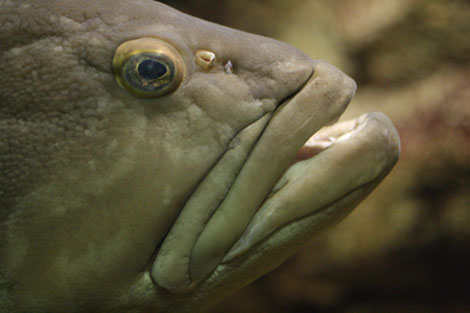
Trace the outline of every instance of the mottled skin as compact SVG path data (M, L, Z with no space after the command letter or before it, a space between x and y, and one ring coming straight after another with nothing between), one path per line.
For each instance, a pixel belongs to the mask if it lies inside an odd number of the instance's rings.
M349 78L328 64L311 60L296 49L280 42L215 25L183 14L156 2L143 0L85 1L18 1L0 0L0 312L62 312L194 312L248 283L277 265L300 247L321 225L329 223L346 214L372 187L368 186L362 194L349 200L337 210L333 205L327 213L292 223L244 255L220 266L199 284L177 294L160 287L149 273L160 245L193 192L227 150L235 136L258 120L261 129L252 133L256 139L285 99L295 94L313 77L317 86L303 94L310 99L309 112L299 109L298 120L292 120L295 129L302 129L302 135L290 148L290 132L279 129L275 140L265 145L283 157L276 164L268 154L256 177L269 177L263 190L270 190L288 167L298 148L320 127L340 114L354 93L355 85ZM114 51L121 42L145 36L157 37L173 45L184 58L185 76L182 84L174 93L155 99L142 99L131 95L116 84L111 66ZM216 52L218 62L209 73L194 63L194 53L202 48ZM397 138L384 153L391 158L379 176L383 177L397 159ZM234 65L234 74L227 74L222 66L229 59ZM303 131L303 124L316 124Z

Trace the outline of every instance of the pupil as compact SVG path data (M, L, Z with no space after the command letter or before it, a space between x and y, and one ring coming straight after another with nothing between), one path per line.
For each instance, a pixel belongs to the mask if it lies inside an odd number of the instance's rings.
M139 74L143 79L150 80L156 79L166 74L167 70L165 66L159 62L158 62L154 60L145 60L138 65L138 72Z

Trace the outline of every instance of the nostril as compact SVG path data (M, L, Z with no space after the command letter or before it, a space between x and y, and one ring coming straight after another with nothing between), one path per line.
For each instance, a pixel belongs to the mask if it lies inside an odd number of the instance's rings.
M196 64L206 70L210 70L212 68L215 63L216 59L216 55L212 51L206 50L198 50L195 55L195 60Z

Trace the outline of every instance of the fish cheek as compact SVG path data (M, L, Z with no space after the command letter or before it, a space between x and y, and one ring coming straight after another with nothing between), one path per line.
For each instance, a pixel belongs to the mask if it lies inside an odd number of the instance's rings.
M211 73L207 73L195 72L189 81L184 87L184 92L190 98L192 102L204 112L217 128L217 132L221 136L231 139L240 131L257 120L268 111L266 109L262 100L254 98L249 85L240 77L234 74L227 74L223 72Z

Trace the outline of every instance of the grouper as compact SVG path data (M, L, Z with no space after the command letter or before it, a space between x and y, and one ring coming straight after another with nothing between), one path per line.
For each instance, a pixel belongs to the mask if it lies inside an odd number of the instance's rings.
M184 14L158 2L149 0L0 0L0 313L133 313L198 312L269 271L304 246L316 232L339 221L373 190L394 166L399 154L399 137L391 121L381 113L370 113L336 124L356 90L356 82L326 61L314 60L288 44L221 26Z

